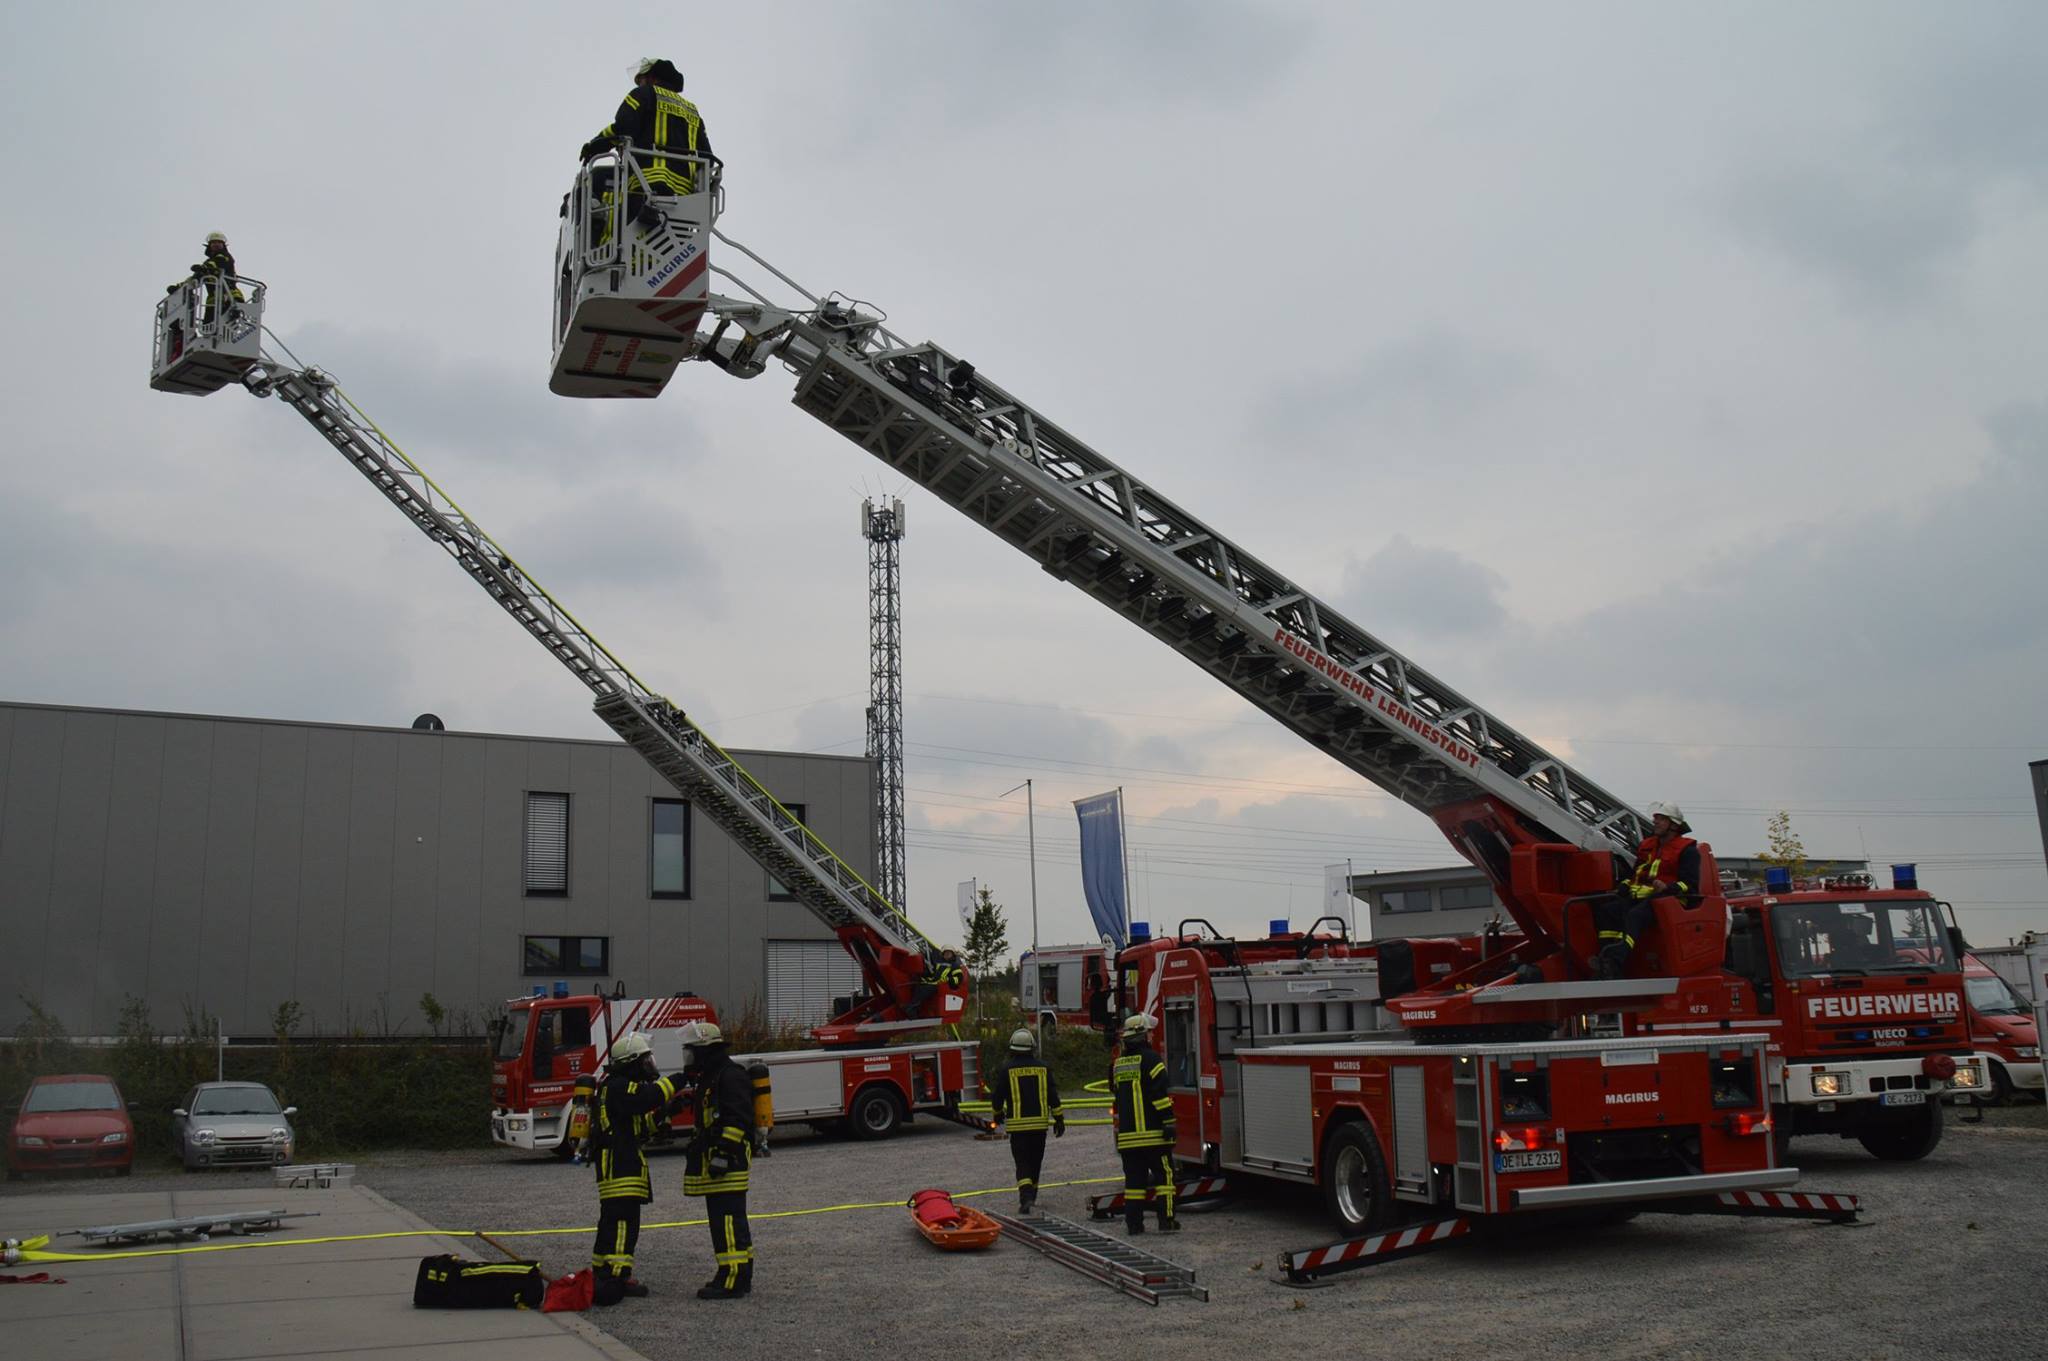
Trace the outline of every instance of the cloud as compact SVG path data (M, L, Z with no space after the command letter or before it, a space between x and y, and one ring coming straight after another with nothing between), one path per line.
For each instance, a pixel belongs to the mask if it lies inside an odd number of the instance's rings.
M1261 422L1298 435L1343 435L1351 448L1370 445L1369 435L1424 441L1440 449L1469 432L1477 420L1511 401L1544 375L1535 357L1513 348L1439 329L1427 329L1377 347L1346 368L1281 381L1260 405Z
M1370 628L1391 637L1449 638L1482 636L1498 632L1507 618L1501 595L1507 583L1499 573L1450 549L1418 544L1398 533L1367 560L1347 563L1335 599L1350 618L1371 621Z

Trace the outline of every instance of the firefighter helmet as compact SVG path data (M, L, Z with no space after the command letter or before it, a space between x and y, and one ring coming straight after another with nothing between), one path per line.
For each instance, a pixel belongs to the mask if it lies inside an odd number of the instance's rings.
M652 1047L646 1035L636 1031L619 1037L612 1047L611 1052L612 1060L616 1063L629 1063L650 1054Z
M209 245L217 242L224 245L227 244L227 239L224 233L219 231L208 232L205 238L205 244Z
M1023 1051L1028 1052L1035 1049L1035 1043L1029 1030L1019 1028L1010 1036L1009 1047L1012 1051Z
M685 1048L698 1048L725 1043L721 1029L717 1024L707 1021L698 1021L691 1023L683 1029L682 1037Z
M1156 1023L1150 1015L1140 1012L1127 1017L1122 1024L1122 1033L1126 1036L1143 1036L1151 1030Z
M1659 815L1666 817L1681 830L1689 830L1689 824L1678 805L1667 802L1651 802L1647 810L1653 819Z

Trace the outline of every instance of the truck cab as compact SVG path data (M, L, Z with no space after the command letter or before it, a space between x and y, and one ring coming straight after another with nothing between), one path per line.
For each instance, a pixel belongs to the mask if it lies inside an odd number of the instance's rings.
M1988 1099L2007 1102L2017 1093L2043 1094L2045 1083L2036 1018L2003 978L1974 955L1965 954L1963 980L1971 1046L1989 1073Z
M576 1081L601 1071L613 1038L636 1030L648 1035L658 1068L667 1073L683 1067L682 1027L692 1021L716 1021L710 1002L685 992L666 998L629 1000L592 994L568 995L565 989L551 994L538 989L534 995L509 1000L501 1017L493 1023L492 1141L512 1148L553 1152L566 1159L574 1150L568 1135ZM687 1127L690 1115L685 1110L674 1118L675 1127Z
M1019 1005L1042 1033L1064 1024L1075 1026L1098 1023L1110 986L1107 963L1109 951L1102 943L1047 946L1025 953L1019 961Z
M1950 1095L1988 1091L1988 1070L1971 1049L1951 913L1903 873L1885 890L1865 873L1798 882L1775 875L1760 893L1738 888L1730 894L1726 970L1741 981L1728 1017L1694 1023L1692 1029L1729 1028L1767 1033L1774 1113L1779 1138L1828 1133L1857 1140L1882 1160L1910 1160L1925 1156L1941 1139L1940 1102ZM1684 1030L1682 1022L1654 1024L1646 1031Z

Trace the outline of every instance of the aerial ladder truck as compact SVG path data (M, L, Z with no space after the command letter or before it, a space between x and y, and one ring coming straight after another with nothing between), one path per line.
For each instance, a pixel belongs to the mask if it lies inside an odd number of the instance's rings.
M159 305L151 386L162 391L204 396L236 381L257 397L275 397L295 411L594 695L594 712L698 811L732 839L830 929L859 966L863 987L840 1012L812 1030L824 1050L758 1056L777 1068L775 1116L778 1122L844 1122L857 1136L884 1136L920 1109L956 1116L958 1101L977 1091L978 1044L960 1039L893 1043L961 1020L969 982L965 970L774 797L677 705L648 687L452 499L320 370L300 363L262 327L266 285L243 278L247 302L217 316L176 290ZM494 1127L501 1143L564 1152L574 1080L601 1067L612 1036L639 1027L681 1067L681 1027L713 1014L703 1001L681 994L671 999L546 996L512 999L494 1073Z
M1395 1197L1472 1214L1646 1203L1707 1212L1835 1213L1837 1198L1773 1199L1792 1180L1772 1113L1786 1109L1787 1066L1768 980L1728 970L1731 910L1708 846L1697 893L1657 900L1655 923L1623 978L1594 977L1595 907L1625 880L1649 822L1628 804L937 344L905 340L869 305L810 291L720 230L716 165L702 166L699 194L669 200L651 231L595 206L593 161L579 172L558 245L551 390L570 396L657 395L680 362L701 361L745 379L778 365L793 376L795 405L1192 662L1326 754L1427 816L1488 879L1515 925L1473 941L1361 944L1311 933L1253 947L1194 931L1124 952L1116 973L1124 1010L1158 1010L1174 970L1217 974L1191 991L1182 1044L1168 1028L1183 1160L1322 1182L1347 1233L1387 1224ZM1948 939L1926 939L1919 968L1887 981L1898 1004L1920 1018L1917 1052L1885 1056L1899 1071L1867 1075L1851 1064L1871 1035L1831 1035L1841 1096L1938 1097L1958 1068L1947 1046L1960 990ZM1802 986L1796 1005L1857 1009L1865 1000L1807 997L1809 991L1864 988L1864 978L1822 971ZM1290 1111L1249 1149L1253 1109ZM1236 1040L1248 1051L1226 1080L1216 1050ZM760 287L713 259L729 253L756 268ZM1740 919L1760 961L1761 910ZM1415 1044L1389 1048L1381 1037L1389 1019ZM1938 920L1928 899L1907 919L1921 928ZM1273 1044L1281 1015L1303 1044ZM628 146L606 174L631 174Z

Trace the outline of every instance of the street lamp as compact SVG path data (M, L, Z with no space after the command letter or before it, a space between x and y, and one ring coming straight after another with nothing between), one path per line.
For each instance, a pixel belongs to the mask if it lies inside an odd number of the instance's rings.
M1027 794L1027 830L1029 850L1032 932L1032 949L1035 954L1038 948L1038 910L1036 886L1035 839L1035 805L1033 795L1033 780L1028 779L1021 784L1005 791L999 798L1005 798L1021 789Z

